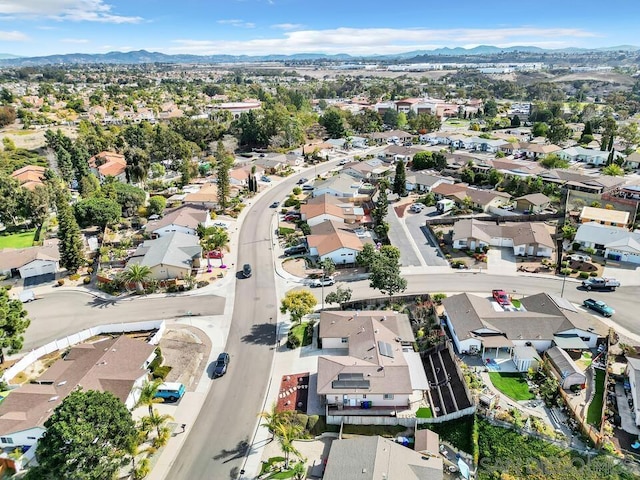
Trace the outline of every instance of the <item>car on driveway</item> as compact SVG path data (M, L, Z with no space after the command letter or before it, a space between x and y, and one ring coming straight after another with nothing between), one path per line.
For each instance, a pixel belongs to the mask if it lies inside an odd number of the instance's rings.
M297 182L298 185L301 185L309 181L308 180L306 177L301 177L303 178L300 178Z
M315 287L330 286L335 284L335 279L331 277L323 277L325 278L316 279L312 280L310 284L311 287Z
M208 252L207 253L205 258L214 259L222 259L224 255L222 251L220 250L212 250Z
M293 246L292 246L284 250L284 255L286 256L290 256L298 254L302 254L307 252L307 249L305 245L301 244Z
M252 269L250 264L244 264L242 271L242 274L244 278L248 278L251 277L252 273Z
M280 204L280 202L278 201L274 201L270 206L270 208L277 208Z
M262 175L264 176L261 176L260 180L264 182L269 183L271 182L271 180L268 176Z
M300 219L301 215L298 213L287 213L283 218L284 221L296 221Z
M611 317L615 312L615 310L607 305L605 302L597 300L590 298L583 301L583 306L599 313L605 317Z
M421 213L425 206L423 205L425 204L420 203L415 203L410 206L410 211L416 213Z
M218 357L215 363L213 371L213 376L214 378L223 376L226 372L230 361L230 357L228 353L222 352Z
M495 290L492 290L492 295L494 299L499 305L503 306L507 306L511 304L511 301L509 297L504 290L497 289L493 289Z

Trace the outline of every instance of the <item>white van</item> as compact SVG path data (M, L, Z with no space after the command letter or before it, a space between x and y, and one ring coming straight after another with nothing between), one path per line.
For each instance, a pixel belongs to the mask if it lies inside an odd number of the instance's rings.
M19 298L22 303L27 303L32 301L36 299L36 298L35 294L33 290L24 290L19 294Z

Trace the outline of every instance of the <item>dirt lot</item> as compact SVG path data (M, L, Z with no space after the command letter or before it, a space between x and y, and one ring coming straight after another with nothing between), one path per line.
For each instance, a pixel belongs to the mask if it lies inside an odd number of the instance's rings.
M14 141L16 147L34 150L45 146L45 139L44 135L47 129L35 130L21 130L16 128L16 126L10 126L0 131L0 143L3 138L7 137ZM73 139L77 138L77 128L65 126L57 126L50 128L54 131L60 129L64 134Z
M188 390L193 390L206 364L211 348L210 342L202 331L194 327L183 325L168 328L159 344L164 360L163 364L173 367L165 381L183 383Z

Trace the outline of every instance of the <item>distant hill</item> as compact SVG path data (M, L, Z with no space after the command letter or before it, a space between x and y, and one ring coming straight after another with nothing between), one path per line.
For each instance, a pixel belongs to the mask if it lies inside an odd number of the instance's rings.
M503 48L485 45L481 45L473 48L467 49L459 47L453 48L448 47L431 50L423 50L407 52L390 55L376 55L365 57L360 57L344 54L303 53L288 55L281 55L277 54L260 56L240 55L195 55L181 54L171 55L158 52L149 52L144 50L125 52L111 52L103 54L65 54L35 57L20 57L9 54L0 54L0 65L9 66L68 65L75 64L133 64L156 63L196 63L203 64L282 61L317 61L321 60L336 61L348 61L357 59L386 60L393 60L414 59L425 56L431 58L436 56L457 57L498 55L509 53L529 53L533 54L556 53L572 53L628 51L639 51L640 47L629 45L591 49L570 48L555 50L549 50L531 46L516 46Z

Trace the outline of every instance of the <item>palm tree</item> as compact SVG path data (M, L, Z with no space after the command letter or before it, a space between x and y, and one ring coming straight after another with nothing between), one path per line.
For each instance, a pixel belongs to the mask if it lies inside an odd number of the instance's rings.
M301 454L295 447L293 444L294 440L298 439L303 430L302 426L296 423L282 423L277 425L274 434L276 437L285 456L285 469L287 469L289 465L289 455L292 453L302 460Z
M156 396L159 387L162 383L162 379L157 379L150 382L146 382L140 390L140 396L136 404L136 407L143 406L148 406L149 416L153 416L153 405L157 403L162 403L163 399Z
M230 241L229 236L226 230L220 227L205 228L202 242L203 246L207 251L218 250L223 250L229 251L229 245ZM224 268L223 258L221 258L221 263L220 267Z
M136 291L139 295L144 292L144 282L150 278L152 273L151 268L145 265L133 264L121 273L122 279L126 282L134 282L136 285Z
M163 415L159 414L157 410L152 409L152 413L149 417L144 417L143 422L147 422L147 425L156 429L157 437L159 440L163 438L163 433L167 430L165 426L166 422L173 419L173 417L167 414Z

